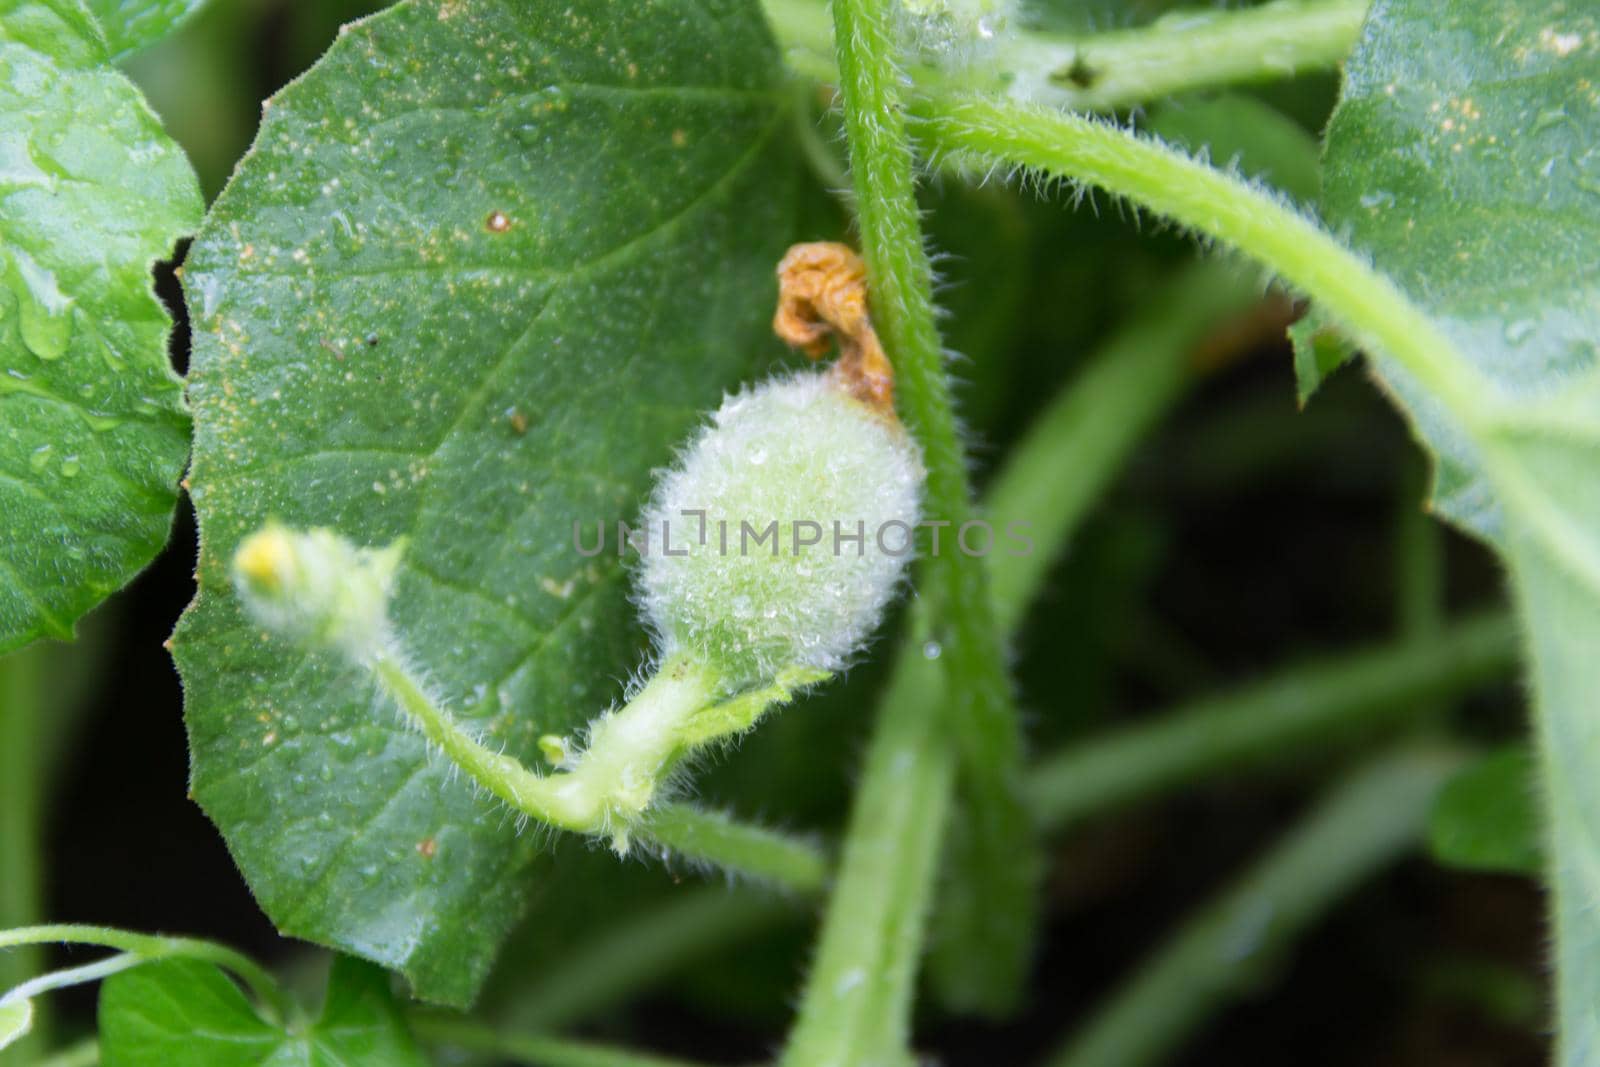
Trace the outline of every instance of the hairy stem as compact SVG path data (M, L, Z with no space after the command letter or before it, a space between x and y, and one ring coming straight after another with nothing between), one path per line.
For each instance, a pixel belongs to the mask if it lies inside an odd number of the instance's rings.
M933 97L924 102L917 128L934 152L1028 167L1055 176L1098 186L1251 256L1321 303L1360 344L1393 358L1468 428L1484 429L1495 412L1490 381L1461 355L1432 319L1411 303L1395 285L1308 218L1267 191L1197 161L1169 147L1100 122L974 96Z
M397 655L379 652L367 661L383 688L435 746L482 787L518 811L550 825L581 833L610 834L619 850L625 850L635 829L688 857L714 863L802 891L820 888L827 863L816 846L679 804L648 811L660 778L680 749L683 734L696 713L713 706L719 683L706 671L685 660L669 661L627 706L597 722L587 750L571 771L538 776L515 758L488 749L467 733L432 697Z
M13 988L0 999L0 1006L19 1001L29 1001L48 992L96 982L144 963L146 959L130 953L121 953L91 963L58 970L34 977Z
M1008 988L1018 985L1033 936L1036 878L1041 865L1036 837L1019 792L1023 742L982 561L957 550L954 540L974 516L964 450L957 429L932 300L932 272L923 241L913 176L913 158L904 123L892 0L838 0L833 6L840 84L860 234L874 320L897 374L902 410L922 446L927 474L927 510L932 521L945 523L944 536L923 565L918 587L925 609L923 633L940 649L946 688L942 721L959 757L962 827L951 860L952 878L963 881L981 905L971 914L983 924L972 947L1009 966ZM832 909L848 911L856 907L842 889L861 883L845 874ZM944 798L927 797L928 812L943 812ZM923 784L939 788L942 776L930 773ZM929 748L924 753L933 764L944 760Z
M1339 785L1309 816L1228 891L1201 911L1124 985L1065 1049L1048 1063L1053 1067L1143 1067L1157 1063L1203 1021L1220 1001L1252 990L1282 951L1349 891L1392 862L1420 838L1437 789L1461 763L1456 753L1426 749L1386 756Z
M1438 634L1289 670L1272 678L1159 715L1152 722L1081 743L1038 764L1028 778L1029 799L1042 822L1053 829L1215 773L1312 744L1324 745L1333 738L1395 715L1421 712L1439 699L1467 692L1482 682L1509 675L1518 659L1519 638L1512 618L1494 613L1451 625Z
M1369 0L1279 0L1258 7L1235 10L1200 9L1170 13L1150 26L1086 35L1048 34L1014 26L987 47L978 45L970 62L957 65L910 61L906 68L920 89L944 91L956 89L1002 92L1015 99L1078 111L1107 111L1133 106L1169 95L1232 84L1283 79L1312 70L1333 69L1354 47ZM839 80L826 10L817 0L763 0L777 39L785 46L791 66L809 77L832 82Z
M914 655L902 650L883 701L851 813L839 874L797 1019L780 1062L781 1067L910 1064L910 1014L924 924L955 774L953 752L938 731L938 717L928 713L940 698L938 671L916 669Z
M823 890L830 872L828 859L818 843L742 823L720 813L707 811L684 804L665 804L646 812L638 828L641 835L682 855L749 876L796 893L817 893Z
M0 950L21 946L52 944L85 945L111 949L145 962L169 958L187 958L211 963L232 973L242 980L261 1005L282 1021L290 1017L290 1004L271 974L250 958L226 946L199 939L144 934L106 927L87 925L60 924L0 930Z
M450 1046L467 1051L491 1055L501 1060L538 1067L696 1067L688 1061L636 1052L609 1046L539 1035L513 1035L467 1020L417 1012L410 1019L410 1025L417 1036L430 1043Z

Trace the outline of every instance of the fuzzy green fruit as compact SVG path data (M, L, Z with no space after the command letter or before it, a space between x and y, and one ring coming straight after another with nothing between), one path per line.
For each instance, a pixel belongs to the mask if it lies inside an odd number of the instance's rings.
M855 398L834 374L808 373L767 382L729 398L685 449L679 464L664 475L645 516L646 546L638 574L642 606L667 658L684 652L720 671L729 690L767 682L788 668L833 672L843 668L870 637L898 586L912 552L924 474L917 446L894 417Z

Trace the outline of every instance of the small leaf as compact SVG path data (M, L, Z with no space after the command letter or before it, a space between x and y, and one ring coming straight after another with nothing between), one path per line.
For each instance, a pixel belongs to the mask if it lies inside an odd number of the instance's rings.
M1526 746L1515 746L1486 756L1457 774L1440 792L1430 819L1429 838L1433 856L1444 864L1471 869L1536 875L1542 867L1539 820L1536 806L1537 784L1534 756Z
M196 179L182 152L164 133L132 83L104 65L105 48L92 19L76 0L0 1L0 143L7 146L0 233L0 653L42 636L70 637L76 620L150 561L168 536L188 431L180 385L167 360L168 316L152 290L151 268L199 218L202 207Z
M1304 407L1315 392L1328 377L1356 356L1356 348L1336 325L1320 312L1318 305L1312 304L1303 316L1289 327L1288 336L1292 346L1299 404Z
M380 967L348 957L336 956L332 965L322 1014L310 1036L315 1048L321 1050L330 1067L337 1064L364 1065L375 1067L425 1067L426 1060L413 1039L400 1004L393 995L390 977Z
M32 1028L33 1010L31 1001L25 999L0 1005L0 1050L4 1050L26 1036Z
M287 1035L277 1026L261 1018L238 987L215 965L194 960L175 959L149 963L106 980L102 985L99 1013L100 1047L102 1067L198 1067L224 1061L243 1067L263 1063L282 1048ZM227 1050L222 1060L218 1059L219 1048Z
M207 0L88 0L89 5L105 32L113 58L119 60L158 41L176 29L198 11Z
M368 964L342 957L333 962L323 1009L316 1023L290 1031L259 1016L239 988L220 969L208 963L184 959L153 962L108 979L102 987L99 1013L101 1061L104 1067L249 1067L260 1064L302 1064L308 1067L424 1067L426 1062L410 1034L384 972Z
M796 179L780 61L754 0L568 3L563 0L408 0L350 29L314 68L271 102L258 139L194 245L185 275L195 332L191 393L197 418L192 490L201 530L200 591L177 634L197 799L221 830L259 902L280 929L400 969L424 998L467 1003L541 878L534 869L545 843L439 761L341 658L266 637L242 615L226 570L239 539L273 517L298 527L327 526L362 546L408 539L390 611L396 634L447 706L485 740L536 766L543 734L571 735L615 697L642 654L643 632L628 601L614 524L637 516L652 476L725 390L779 353L767 329L775 299L774 268L791 238ZM607 549L587 559L573 542L576 523L587 548L603 525Z

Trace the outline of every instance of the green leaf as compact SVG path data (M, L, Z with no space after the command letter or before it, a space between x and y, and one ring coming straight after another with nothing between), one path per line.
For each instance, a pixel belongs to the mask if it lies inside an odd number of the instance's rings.
M198 224L202 205L195 177L181 150L165 134L134 85L107 66L105 44L86 9L74 0L0 0L0 144L6 161L0 179L0 443L0 653L42 636L70 637L75 621L149 562L167 539L189 432L179 381L169 365L166 346L170 320L152 289L151 265L171 253L175 240Z
M1292 324L1287 331L1292 348L1297 387L1297 398L1302 409L1326 378L1357 356L1356 349L1336 324L1321 312L1318 305L1312 303L1301 318Z
M1503 431L1507 443L1535 463L1535 453L1586 448L1583 441L1561 441L1557 425L1584 418L1583 393L1600 386L1595 364L1600 355L1600 277L1592 267L1600 229L1600 125L1592 86L1600 74L1600 16L1560 0L1514 4L1461 0L1443 6L1423 0L1381 0L1372 11L1327 136L1325 213L1439 322L1451 339L1515 399L1531 424ZM1487 486L1478 450L1460 427L1450 425L1402 373L1384 370L1441 456L1434 503L1446 516L1493 540L1502 535L1501 507Z
M202 533L198 597L180 626L175 653L186 685L195 796L221 830L262 907L281 929L402 970L424 998L468 1003L536 885L543 842L439 761L337 654L307 654L248 623L232 593L226 569L237 541L272 515L296 526L326 525L365 545L409 538L391 613L397 634L442 699L485 739L535 766L543 733L570 734L620 694L617 681L638 665L643 641L616 549L615 520L635 518L655 469L723 392L779 351L766 330L775 296L774 268L791 235L795 176L779 61L754 0L570 3L561 0L410 0L350 29L317 66L271 102L260 136L193 247L185 278L196 329L191 391L197 425L192 487ZM586 559L574 547L574 522L592 546L596 522L608 523L606 552Z
M113 57L119 59L157 42L176 29L199 10L207 0L88 0L88 4L103 28Z
M33 1019L32 1001L24 999L0 1005L0 1051L16 1043L31 1031Z
M1534 754L1525 746L1516 746L1488 755L1457 774L1440 793L1430 819L1429 838L1433 856L1442 863L1463 868L1537 875L1543 862L1536 800L1537 778Z
M240 990L220 969L210 963L181 959L152 962L108 979L102 987L99 1014L101 1063L106 1067L247 1067L268 1063L278 1067L424 1067L427 1062L416 1046L382 969L340 956L333 961L324 1005L317 1021L288 1029L259 1015Z
M1379 368L1412 412L1421 432L1440 458L1433 499L1442 513L1497 543L1507 556L1529 634L1552 847L1561 1063L1590 1063L1600 1039L1600 919L1592 906L1600 888L1600 721L1593 712L1600 687L1600 421L1600 278L1593 265L1600 239L1600 14L1591 6L1552 0L1507 4L1486 0L1380 0L1372 11L1328 135L1326 212L1426 309L1484 374L1485 384L1468 387L1483 410L1466 419L1458 395L1453 419L1406 374L1384 360Z

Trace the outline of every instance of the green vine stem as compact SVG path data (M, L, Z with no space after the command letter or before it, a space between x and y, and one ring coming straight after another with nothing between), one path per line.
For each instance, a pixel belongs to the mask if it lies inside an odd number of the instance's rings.
M417 1012L409 1020L413 1032L426 1042L492 1056L500 1060L537 1067L698 1067L688 1061L635 1052L610 1046L537 1035L511 1035L468 1020Z
M679 803L658 804L643 815L637 830L643 837L682 856L756 878L792 893L821 893L831 872L828 857L816 842L753 826L721 813Z
M48 992L96 982L144 963L145 959L130 953L120 953L91 963L53 971L28 980L13 988L0 997L0 1008L19 1002L26 1003Z
M977 49L969 64L912 63L906 68L920 89L940 91L964 90L1002 92L1014 99L1077 111L1113 111L1174 94L1234 84L1287 78L1311 70L1334 69L1354 46L1369 0L1278 0L1256 7L1236 10L1198 9L1171 13L1148 26L1088 35L1049 34L1016 27ZM763 0L770 21L795 70L819 81L839 81L826 9L814 0Z
M1293 668L1271 678L1158 715L1151 722L1077 744L1035 766L1027 779L1030 801L1042 823L1053 831L1116 807L1202 779L1211 774L1328 743L1400 716L1413 717L1437 701L1513 673L1521 646L1513 619L1497 612L1452 624L1437 634Z
M0 659L0 873L0 928L36 923L42 916L43 873L41 859L42 801L44 760L40 759L39 732L46 711L41 705L45 646L37 645ZM35 946L0 956L0 994L43 968L43 953ZM47 1041L43 1013L35 1012L33 1036L25 1040L28 1052ZM0 1054L0 1063L24 1063L24 1045Z
M1033 938L1036 880L1041 867L1036 836L1021 798L1022 737L982 561L955 550L949 542L974 516L963 446L957 429L932 298L932 273L920 226L910 145L905 128L892 0L838 0L833 5L841 93L862 252L867 269L873 319L895 369L903 413L922 447L927 471L926 510L932 520L949 524L944 545L923 562L918 587L926 611L924 635L939 649L946 686L942 727L956 748L961 771L960 832L950 862L952 878L963 881L980 905L972 910L974 949L1002 962L1013 975L1005 985L1018 985ZM943 740L909 738L907 747L937 763L943 758L932 750ZM943 800L929 797L929 815L944 811ZM902 729L890 720L882 728L893 733ZM914 851L922 843L913 837L906 846Z
M1049 1062L1050 1067L1147 1067L1159 1062L1224 999L1254 990L1285 949L1344 895L1398 858L1421 837L1437 790L1462 761L1457 753L1431 748L1392 754L1359 771L1343 783L1227 892L1208 905L1124 985L1068 1046Z
M918 655L902 650L883 700L851 812L839 873L796 1021L779 1062L780 1067L832 1067L836 1065L909 1065L911 1006L938 856L955 780L954 752L940 733L940 717L929 713L941 700L938 669L918 669Z
M86 945L114 950L131 960L128 965L170 958L187 958L215 964L237 976L252 993L262 1008L280 1022L292 1018L291 1004L271 974L250 958L226 946L199 939L144 934L100 926L67 924L38 926L0 931L0 951L16 947L52 944Z
M513 808L550 825L582 833L612 834L614 847L623 854L628 850L628 830L650 801L660 774L679 748L678 733L695 713L715 702L719 680L687 659L669 660L625 707L598 720L586 754L570 771L546 776L533 773L515 758L490 750L468 734L431 696L393 649L380 649L369 658L371 670L386 691L432 743L469 776Z
M1485 428L1494 417L1492 383L1460 354L1431 318L1418 309L1388 280L1305 215L1270 192L1193 159L1172 148L1102 122L975 96L932 97L922 103L917 129L935 154L1029 168L1056 177L1096 186L1249 255L1316 300L1366 348L1388 354L1469 428Z
M516 810L548 824L580 833L609 834L617 851L626 852L636 831L684 855L801 891L820 889L826 872L826 859L815 845L685 805L669 804L646 810L662 771L680 749L679 732L696 713L714 705L715 683L688 665L668 662L630 703L598 724L586 756L575 770L551 775L537 775L514 758L489 749L467 734L398 659L390 654L373 659L372 668L383 687L432 743L476 782Z

